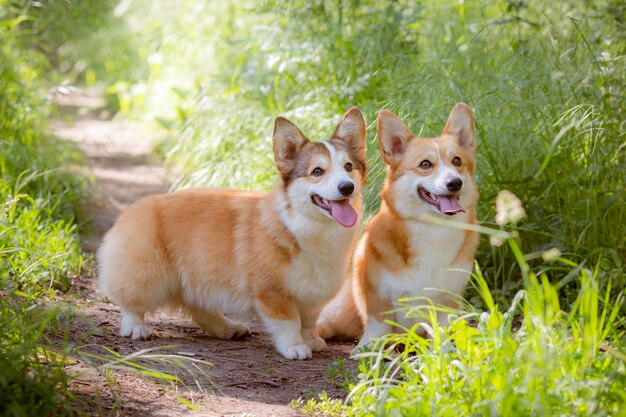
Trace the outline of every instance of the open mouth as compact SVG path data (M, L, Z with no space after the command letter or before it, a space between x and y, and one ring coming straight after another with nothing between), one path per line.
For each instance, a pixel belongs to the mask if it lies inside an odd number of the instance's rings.
M335 219L341 226L348 228L352 227L356 223L358 215L352 206L351 206L348 198L337 200L328 200L316 194L311 196L312 202L319 207L329 213L329 215Z
M448 215L453 215L460 212L466 212L459 203L459 194L441 195L436 195L429 192L423 187L418 187L417 192L421 199L437 208L441 213Z

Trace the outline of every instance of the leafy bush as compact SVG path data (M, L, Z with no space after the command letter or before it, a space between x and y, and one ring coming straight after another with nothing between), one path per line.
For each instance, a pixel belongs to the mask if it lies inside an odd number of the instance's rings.
M74 409L70 402L72 397L68 390L69 377L65 373L66 358L52 350L44 340L44 331L59 312L55 310L49 311L44 309L31 307L34 299L3 290L0 299L0 330L3 336L0 340L0 409L0 415L6 416L65 415L74 415Z
M14 30L22 19L16 18L3 21L0 31L0 113L0 200L2 207L0 218L0 244L3 256L0 262L0 283L4 289L8 285L18 285L24 290L45 288L61 281L67 287L67 273L77 273L81 266L82 258L80 254L74 221L76 217L79 200L85 193L85 180L71 169L81 161L77 151L44 133L44 121L49 115L38 73L46 68L44 57L34 51L23 48L18 33Z
M78 152L45 133L45 122L50 116L44 83L40 77L49 67L45 56L33 48L29 48L21 27L27 16L11 16L8 2L1 1L0 6L0 334L0 411L0 415L22 416L43 415L73 415L74 411L68 389L69 378L64 372L65 356L52 348L45 335L51 321L57 319L57 309L48 310L42 306L56 293L55 289L69 287L69 277L80 272L83 259L79 246L76 222L79 201L85 194L85 179L72 168L82 161Z

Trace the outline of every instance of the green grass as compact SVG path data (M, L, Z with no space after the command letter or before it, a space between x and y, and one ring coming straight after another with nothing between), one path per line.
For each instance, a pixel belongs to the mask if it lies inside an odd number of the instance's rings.
M81 269L82 258L79 247L75 220L78 214L80 200L85 194L86 179L77 174L76 168L81 162L81 156L76 150L45 133L45 121L50 115L39 73L46 70L46 60L42 55L23 47L23 40L18 29L20 18L5 19L0 30L0 144L0 201L2 208L0 215L0 250L3 255L0 261L0 284L2 288L15 287L23 291L36 291L55 286L68 287L68 275L77 273Z
M329 383L343 391L347 394L349 392L351 384L355 381L355 377L350 369L346 367L346 364L344 359L340 357L335 360L333 364L327 366L325 370Z
M18 29L24 17L7 17L7 4L3 1L0 6L0 331L3 336L0 341L0 415L15 416L48 415L75 415L69 384L70 377L65 373L66 356L67 352L52 348L47 334L61 315L60 308L47 308L59 289L68 289L70 277L79 273L83 260L79 245L76 218L80 199L85 195L85 180L73 170L79 163L80 157L76 151L45 134L45 121L50 115L39 73L47 71L47 60L39 52L25 47L23 33Z
M0 415L7 416L62 415L74 415L73 396L69 390L70 377L65 373L66 354L50 347L46 339L47 328L60 315L57 309L47 310L38 307L41 297L30 296L21 292L13 293L3 288L0 300L0 330L3 336L0 344Z
M436 307L414 308L406 313L425 317L432 338L426 341L417 335L415 326L398 335L391 335L379 341L373 351L360 353L360 380L350 393L349 400L339 414L360 416L431 415L451 416L462 415L506 415L533 416L544 415L601 416L622 415L626 410L626 347L624 343L623 317L619 317L619 310L624 301L624 292L613 296L609 288L601 291L597 275L591 269L581 268L569 260L559 257L551 261L570 269L580 282L580 289L571 308L564 308L559 300L558 285L552 285L545 273L527 270L525 289L519 291L505 311L495 302L481 271L477 269L472 281L487 307L484 311L467 302L464 311L451 312L452 321L448 328L438 327L434 314ZM525 270L528 266L522 256L518 258L520 270ZM514 252L519 248L513 236L508 242Z

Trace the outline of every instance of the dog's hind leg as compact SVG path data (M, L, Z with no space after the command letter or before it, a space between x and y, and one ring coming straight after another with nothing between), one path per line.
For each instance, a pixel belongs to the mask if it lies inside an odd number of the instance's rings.
M251 332L245 324L233 321L224 316L222 313L215 313L197 309L193 309L191 313L193 321L197 323L204 331L208 336L223 339L229 339L238 338L246 335Z

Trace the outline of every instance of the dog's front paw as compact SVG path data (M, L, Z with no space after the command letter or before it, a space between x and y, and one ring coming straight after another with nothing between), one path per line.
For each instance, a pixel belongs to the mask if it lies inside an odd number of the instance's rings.
M327 346L326 343L321 337L317 336L313 336L304 339L305 343L310 347L313 352L317 352L325 350L326 346Z
M304 344L295 345L289 346L282 348L278 348L278 350L282 355L288 359L292 360L296 359L299 360L310 359L312 356L312 350L308 345Z

